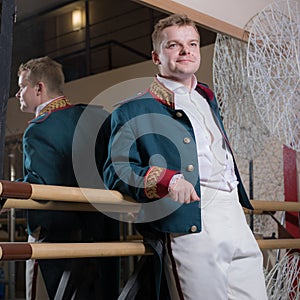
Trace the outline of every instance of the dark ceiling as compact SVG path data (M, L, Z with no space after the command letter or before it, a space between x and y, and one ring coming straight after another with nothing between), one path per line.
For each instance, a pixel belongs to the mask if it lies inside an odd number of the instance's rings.
M74 80L90 75L151 59L151 36L153 25L159 19L167 15L166 14L137 3L131 0L84 0L80 1L60 0L15 0L17 15L14 32L11 94L17 89L15 78L19 64L31 58L47 55L61 63L65 71L66 81ZM69 30L69 13L79 6L84 8L88 4L91 24L76 31ZM202 47L215 42L216 33L203 28L199 27ZM90 33L87 35L87 27Z
M15 4L17 8L17 18L20 20L24 19L52 9L63 5L67 3L73 2L74 1L66 0L19 0L15 0Z
M14 0L16 5L17 13L17 20L21 20L34 17L45 13L71 3L77 1L67 0L49 0L45 1L41 0ZM201 35L201 42L202 46L208 45L214 43L215 41L216 34L213 32L204 28L199 28ZM93 0L96 1L102 1L100 0Z

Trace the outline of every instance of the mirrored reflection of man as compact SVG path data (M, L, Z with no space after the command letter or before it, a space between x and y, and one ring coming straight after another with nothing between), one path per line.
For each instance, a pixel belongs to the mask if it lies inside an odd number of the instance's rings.
M18 75L19 90L16 95L20 103L20 111L35 114L24 133L23 139L24 177L20 181L36 184L52 185L76 187L78 185L74 171L72 157L73 136L80 117L87 105L72 105L63 94L64 76L61 65L48 57L40 57L20 65ZM117 258L95 258L91 259L70 259L27 261L26 272L26 299L60 299L117 299L119 292L119 263ZM29 242L83 242L114 241L119 239L119 226L117 222L99 212L80 212L58 211L28 210L28 226ZM107 117L107 112L100 107L93 107L89 126L93 126L93 122L101 122ZM95 147L93 140L85 131L85 136L74 144L81 146L83 152L90 147ZM103 188L100 182L87 182L85 187ZM39 284L46 287L46 296L39 288ZM35 280L41 272L43 281ZM101 150L101 145L96 148ZM79 148L74 151L81 151Z

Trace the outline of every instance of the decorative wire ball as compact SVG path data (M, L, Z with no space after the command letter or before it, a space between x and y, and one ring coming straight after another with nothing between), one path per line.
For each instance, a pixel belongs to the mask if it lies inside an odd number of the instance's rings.
M279 139L282 143L296 151L300 151L300 1L285 0L273 2L254 17L250 21L247 25L249 33L247 56L247 65L249 85L258 111L261 118L272 135Z
M255 105L249 85L246 64L247 52L247 43L219 33L218 32L215 44L213 64L213 76L214 90L221 109L221 115L223 118L225 127L233 148L237 155L241 158L251 160L262 152L265 144L269 137L269 133L265 125L260 118Z
M266 284L268 295L268 300L296 300L300 299L300 270L299 266L300 260L299 253L287 253L278 261L274 265L267 273L265 277Z

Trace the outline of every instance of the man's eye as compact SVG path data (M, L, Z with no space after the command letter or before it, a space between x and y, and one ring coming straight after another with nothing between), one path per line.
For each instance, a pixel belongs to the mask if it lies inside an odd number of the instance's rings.
M174 43L173 44L169 44L168 48L174 48L178 45Z

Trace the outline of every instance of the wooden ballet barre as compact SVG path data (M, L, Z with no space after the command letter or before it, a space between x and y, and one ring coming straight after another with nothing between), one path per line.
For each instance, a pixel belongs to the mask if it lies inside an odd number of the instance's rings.
M141 205L129 197L123 196L120 192L111 190L99 189L58 186L46 185L32 184L24 182L15 182L0 180L0 197L5 198L9 198L4 204L3 208L12 208L17 204L22 206L14 208L30 208L24 206L29 205L31 209L68 210L67 208L74 210L81 210L74 208L74 203L87 204L85 209L94 211L89 204L99 204L98 210L102 210L100 205L103 205L103 210L109 208L109 211L113 211L117 208L122 211L138 212ZM257 200L250 200L255 212L261 213L265 211L289 211L300 212L300 202L275 201ZM49 208L44 204L38 204L36 209L33 200L41 201L41 200L57 202L64 202L61 204L49 204ZM29 201L22 204L16 200L11 199L25 199ZM70 205L66 204L70 201Z
M5 199L2 204L2 208L34 209L41 210L59 210L82 211L125 212L129 212L134 213L139 211L141 204L135 202L130 197L124 197L120 192L116 191L101 189L71 187L47 185L32 184L25 182L14 182L2 180L0 182L0 197Z
M43 210L51 210L90 211L94 211L98 210L110 212L129 212L136 213L140 211L141 204L135 202L119 201L114 201L109 202L107 199L104 203L100 200L97 202L74 202L68 201L68 202L57 200L40 201L32 199L21 199L9 198L2 202L2 208L32 209ZM254 200L250 200L254 208L254 211L248 209L244 209L245 213L253 212L256 214L261 214L267 211L291 211L300 212L300 202L284 202L274 201Z
M13 208L20 209L46 210L76 211L96 212L97 211L105 212L128 213L137 213L140 208L140 204L130 203L121 204L113 203L109 204L105 203L104 204L98 203L83 203L77 202L71 203L73 202L55 201L40 201L29 199L19 199L9 198L4 200L2 204L2 208L5 209Z
M118 256L133 256L152 255L153 251L142 242L112 242L90 243L34 243L18 242L20 243L7 243L0 243L0 260L16 260L39 259L50 259L73 258L111 257Z
M292 238L288 239L258 239L257 242L261 250L262 249L300 249L300 239L295 239Z
M250 200L251 203L254 209L254 210L263 211L285 211L296 212L300 212L300 202L277 201L276 201L256 200Z
M46 210L52 210L73 211L89 211L93 212L98 210L93 206L94 205L83 203L77 203L50 201L43 202L30 199L18 199L8 198L10 199L6 199L4 203L2 203L2 208L7 209L11 208L22 209Z
M6 198L27 199L37 200L58 201L70 202L91 203L99 203L103 204L105 203L109 204L113 203L118 204L130 204L127 202L133 201L132 199L123 196L120 192L112 190L99 189L93 188L87 188L71 187L50 185L34 184L29 183L25 182L15 182L4 180L0 180L0 197Z
M42 201L35 200L31 199L20 199L10 198L5 200L2 204L2 208L34 209L43 210L43 209L48 210L83 211L98 211L100 210L104 212L125 212L138 213L142 204L132 202L122 201L113 201L109 203L107 200L103 203L100 198L98 202L94 201L94 203L84 202L73 202L69 201L67 202L58 200ZM262 200L250 200L254 208L254 214L261 214L267 211L293 211L300 212L300 203L294 202L265 201ZM244 209L245 213L249 213L253 210L248 209Z
M18 218L18 216L15 220L15 223L18 224L27 224L27 222L26 218ZM3 218L0 218L0 225L5 224L7 224L7 217Z
M150 247L145 245L142 241L132 241L128 242L113 242L91 243L38 243L16 242L8 242L0 243L0 260L16 260L39 259L50 259L73 258L111 257L118 256L134 256L153 255L153 251ZM260 249L300 249L300 239L270 239L268 240L257 240Z
M101 201L90 203L76 202L72 203L71 201L67 202L56 200L52 200L43 202L41 201L30 199L22 199L8 198L3 202L2 208L34 209L41 210L45 209L49 210L53 210L92 211L98 210L100 209L104 211L127 212L138 212L140 208L140 204L126 201L118 202L113 201L109 203L109 201L105 201L105 203L101 203ZM300 202L286 202L272 201L254 200L250 200L254 208L254 213L262 213L265 211L291 211L300 212ZM253 210L244 209L246 213L248 213Z

